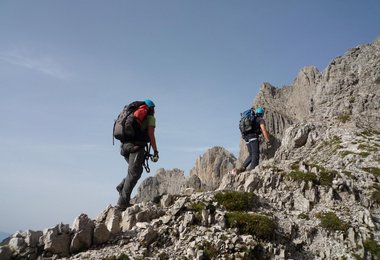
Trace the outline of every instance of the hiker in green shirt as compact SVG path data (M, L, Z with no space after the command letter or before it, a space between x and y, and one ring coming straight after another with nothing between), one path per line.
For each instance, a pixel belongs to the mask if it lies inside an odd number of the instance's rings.
M119 198L116 206L121 210L125 210L126 208L131 206L130 202L130 198L132 191L142 174L144 161L146 158L146 152L144 148L149 142L154 152L152 159L153 162L157 162L159 158L155 135L156 120L154 116L154 112L155 104L150 100L146 100L144 101L148 109L148 113L141 123L141 131L136 131L135 136L133 140L129 140L121 143L121 155L124 157L128 164L128 173L127 175L116 188L119 193Z

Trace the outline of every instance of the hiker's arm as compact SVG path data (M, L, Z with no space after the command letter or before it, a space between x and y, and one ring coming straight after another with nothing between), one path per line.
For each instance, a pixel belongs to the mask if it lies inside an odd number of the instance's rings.
M260 124L260 127L264 137L267 142L270 142L269 134L266 128L265 124Z
M154 152L157 152L158 151L154 132L155 131L155 127L151 126L148 126L148 134L149 140Z

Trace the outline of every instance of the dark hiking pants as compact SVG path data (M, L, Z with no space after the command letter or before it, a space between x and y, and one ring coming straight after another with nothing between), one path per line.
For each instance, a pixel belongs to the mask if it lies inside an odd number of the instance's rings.
M143 171L143 165L145 157L145 151L143 146L137 148L132 145L134 144L123 144L121 148L121 155L124 157L128 164L128 174L117 187L120 195L118 201L118 206L122 207L126 207L130 206L130 197L134 187L137 183L141 176Z
M247 145L248 150L249 154L242 166L247 170L253 170L259 163L259 141L257 138L248 142ZM251 167L247 168L249 164L250 166Z

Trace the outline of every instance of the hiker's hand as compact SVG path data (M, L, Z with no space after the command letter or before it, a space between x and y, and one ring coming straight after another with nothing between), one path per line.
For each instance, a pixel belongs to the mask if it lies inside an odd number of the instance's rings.
M270 142L271 141L266 141L266 145L267 149L271 148L272 146Z
M157 162L159 158L158 151L155 151L153 157L152 158L152 162Z

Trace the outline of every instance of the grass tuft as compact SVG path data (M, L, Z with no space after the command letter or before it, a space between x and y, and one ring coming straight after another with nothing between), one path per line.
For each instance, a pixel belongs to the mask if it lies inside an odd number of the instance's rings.
M315 184L318 184L317 176L313 173L309 172L310 173L305 173L301 171L297 170L292 170L288 175L289 178L300 183L303 181L307 182L311 182Z
M258 198L254 193L250 192L240 192L233 191L229 192L221 192L216 194L215 197L216 201L220 204L224 206L228 211L250 211L257 207L259 202L258 203Z
M345 223L339 219L335 213L331 212L326 212L328 213L321 213L317 214L317 218L319 218L321 222L320 224L322 228L323 228L330 231L342 231L346 232L348 230L349 226L347 223Z
M233 228L237 228L239 234L248 234L264 240L268 240L272 239L274 235L274 231L276 230L277 226L273 220L266 216L256 214L252 214L243 212L228 212L226 216L227 216L227 223L228 227Z
M380 176L380 168L372 167L366 167L361 169L369 173L374 175L376 177Z
M338 117L338 120L343 123L345 123L350 120L350 114L345 112L341 113Z
M366 239L363 244L364 248L374 256L376 256L376 259L380 259L380 247L376 242L375 240L371 239Z

